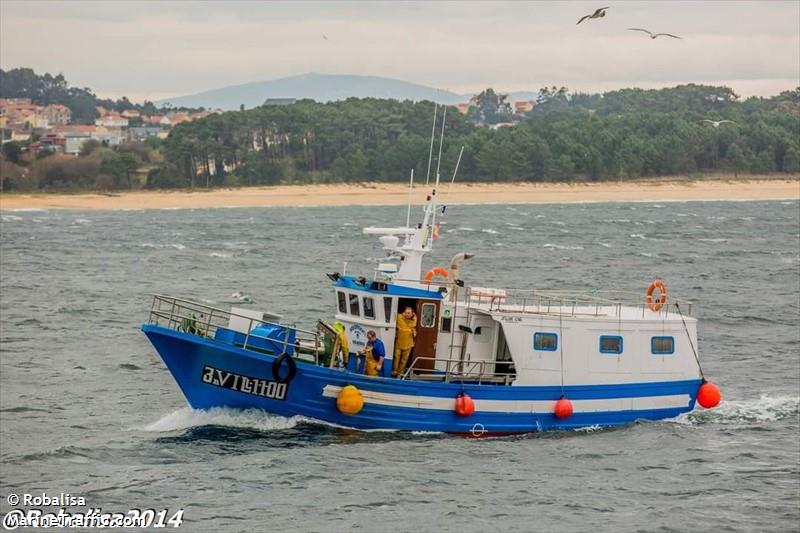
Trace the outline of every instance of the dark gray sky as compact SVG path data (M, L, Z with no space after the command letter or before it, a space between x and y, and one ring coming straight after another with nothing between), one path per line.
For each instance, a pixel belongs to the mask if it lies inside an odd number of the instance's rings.
M311 72L387 76L460 92L476 91L489 86L502 90L537 89L545 85L565 85L572 90L596 91L635 86L649 88L692 82L729 85L742 95L771 95L800 85L800 3L796 0L737 1L479 2L363 2L153 2L1 1L0 6L0 66L5 69L26 65L40 72L62 72L73 85L88 86L101 96L156 99L192 93L223 86ZM684 40L654 39L625 28L638 27L681 35ZM601 6L611 6L606 17L576 26L577 19Z

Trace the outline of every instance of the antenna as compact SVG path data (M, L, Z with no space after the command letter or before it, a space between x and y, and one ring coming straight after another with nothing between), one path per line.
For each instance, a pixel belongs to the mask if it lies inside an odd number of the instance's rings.
M438 189L439 182L441 157L442 151L444 131L445 131L446 117L446 113L447 107L445 106L443 114L443 120L441 132L439 152L437 161L436 178L436 186Z
M411 208L412 196L414 176L414 170L412 167L410 175L410 181L408 197L407 223L406 226L407 228L410 227L410 220Z
M451 188L454 183L456 176L460 163L464 150L464 145L462 145L457 161L453 174L448 191L449 194Z
M435 134L435 129L437 116L438 104L435 103L434 112L434 117L433 121L431 137L428 166L426 178L426 187L429 183L429 180L431 168L432 156L433 147Z

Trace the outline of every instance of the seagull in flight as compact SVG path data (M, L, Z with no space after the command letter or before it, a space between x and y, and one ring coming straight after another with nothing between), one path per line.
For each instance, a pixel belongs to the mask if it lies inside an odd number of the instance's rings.
M577 23L576 26L582 22L587 19L592 19L601 18L606 16L605 11L610 8L608 7L603 7L599 8L592 14L583 16Z
M718 128L721 124L726 123L730 123L735 124L735 122L730 120L724 120L716 121L708 119L703 119L699 122L705 122L711 124L713 128Z
M676 35L671 34L667 33L653 33L648 30L639 28L627 28L628 30L635 31L643 32L649 35L651 39L655 39L660 36L665 36L677 39L683 39Z
M324 40L328 41L328 40L327 36L323 34L322 37Z

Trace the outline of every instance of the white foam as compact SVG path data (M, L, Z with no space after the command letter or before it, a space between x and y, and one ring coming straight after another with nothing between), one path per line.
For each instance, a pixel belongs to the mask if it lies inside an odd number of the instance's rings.
M631 234L630 237L633 238L638 238L644 240L648 239L647 238L644 234Z
M762 395L758 400L743 400L723 401L716 408L710 409L697 408L691 412L682 415L672 420L677 423L684 424L714 423L719 424L736 424L746 422L771 422L790 417L797 417L800 412L800 397L794 396L776 396Z
M716 243L720 243L727 242L728 239L722 238L700 238L699 241L703 242Z
M576 245L572 246L568 245L562 245L547 243L541 247L546 248L561 250L581 250L585 249L581 246Z
M267 413L261 410L253 409L212 408L207 410L196 410L189 407L185 407L162 417L161 419L142 428L143 431L154 432L168 432L184 430L189 428L213 425L240 428L249 428L264 431L269 431L291 429L301 422L306 421L304 417L297 416L289 418Z
M498 231L491 229L482 229L481 231L488 234L492 234L493 235L498 234Z
M21 217L14 215L2 215L1 217L0 215L0 220L3 222L11 222L21 221L25 220Z
M227 259L232 257L232 254L216 252L213 252L209 254L210 257Z

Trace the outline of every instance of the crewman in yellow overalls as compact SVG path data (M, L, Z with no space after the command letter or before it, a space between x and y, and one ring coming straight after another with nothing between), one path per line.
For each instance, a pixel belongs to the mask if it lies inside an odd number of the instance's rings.
M394 352L392 376L397 377L401 375L405 372L409 357L414 345L414 340L416 336L417 317L411 307L406 307L402 314L397 314L396 325L396 335Z
M333 329L337 331L338 335L338 352L332 354L332 357L337 358L341 353L343 365L346 369L349 358L349 346L347 337L345 333L345 325L338 321L333 324Z

